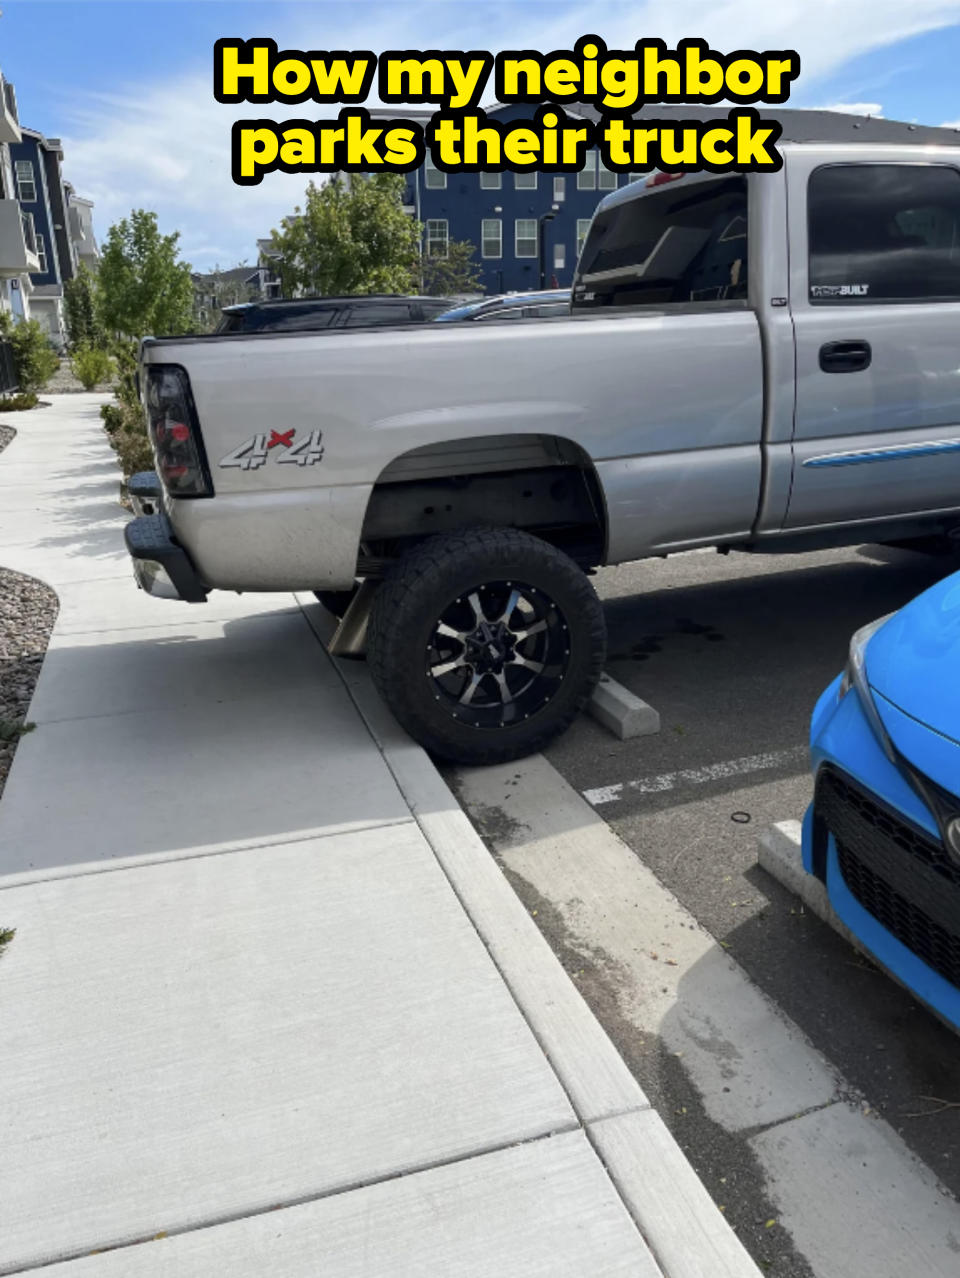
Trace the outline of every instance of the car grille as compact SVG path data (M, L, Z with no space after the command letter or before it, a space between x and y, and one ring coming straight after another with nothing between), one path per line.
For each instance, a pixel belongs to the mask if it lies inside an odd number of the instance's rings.
M960 868L950 860L941 844L837 770L824 766L818 775L814 812L834 836L842 878L857 901L896 938L953 985L960 987Z

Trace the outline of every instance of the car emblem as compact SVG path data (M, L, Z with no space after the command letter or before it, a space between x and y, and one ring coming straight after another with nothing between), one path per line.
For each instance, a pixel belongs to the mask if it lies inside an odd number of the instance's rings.
M948 849L954 861L960 863L960 817L954 817L945 825L945 837Z

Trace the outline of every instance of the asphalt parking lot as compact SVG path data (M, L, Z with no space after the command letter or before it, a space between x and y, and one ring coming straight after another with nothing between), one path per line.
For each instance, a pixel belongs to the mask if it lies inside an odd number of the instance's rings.
M696 553L603 570L594 578L610 627L607 671L661 713L660 734L621 742L585 716L546 753L548 761L740 965L749 977L800 1029L855 1090L859 1103L883 1116L949 1190L960 1195L960 1045L953 1034L811 914L757 865L757 838L774 822L801 818L811 793L806 747L810 714L818 695L844 664L850 634L860 626L899 607L959 566L954 560L881 547L864 547L789 557ZM763 1247L762 1184L741 1151L703 1116L683 1065L633 1036L610 1004L608 979L580 986L715 1196L724 1195L739 1232L768 1272L796 1275L811 1273L802 1256ZM570 970L582 976L582 955L564 952L564 932L543 900L527 901ZM471 813L483 835L485 814Z

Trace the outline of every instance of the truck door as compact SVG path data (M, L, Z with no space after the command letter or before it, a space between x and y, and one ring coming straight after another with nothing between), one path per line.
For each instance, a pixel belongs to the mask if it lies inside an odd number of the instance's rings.
M960 159L890 160L835 162L794 149L787 172L791 236L791 301L796 347L796 401L793 446L793 478L785 526L792 528L877 519L960 507Z

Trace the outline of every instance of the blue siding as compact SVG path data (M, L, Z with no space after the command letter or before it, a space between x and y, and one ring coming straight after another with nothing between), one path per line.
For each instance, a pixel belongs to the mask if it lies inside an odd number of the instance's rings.
M411 174L406 201L416 212L419 187L419 218L424 224L433 218L447 221L450 240L469 240L475 245L485 291L492 293L539 289L539 256L517 258L515 251L515 227L517 219L538 219L550 210L555 201L560 207L554 219L544 225L545 257L545 288L571 286L577 258L577 221L591 218L599 201L612 189L578 189L577 173L563 175L564 199L554 201L554 174L537 173L537 190L516 189L516 175L506 172L500 175L501 189L482 189L480 174L446 174L446 189L427 188L423 169ZM501 258L481 258L481 225L484 218L501 220L502 252ZM516 105L499 109L496 114L500 121L530 118L531 107ZM564 267L554 267L554 251L559 244L564 250ZM607 178L622 187L630 179L622 174Z
M43 238L48 270L44 272L30 273L33 285L60 284L60 279L55 240L46 185L46 174L39 141L24 134L21 143L11 143L9 147L14 168L14 193L19 199L19 187L16 181L16 161L30 161L33 165L36 199L32 201L20 200L22 210L33 215L35 232Z

